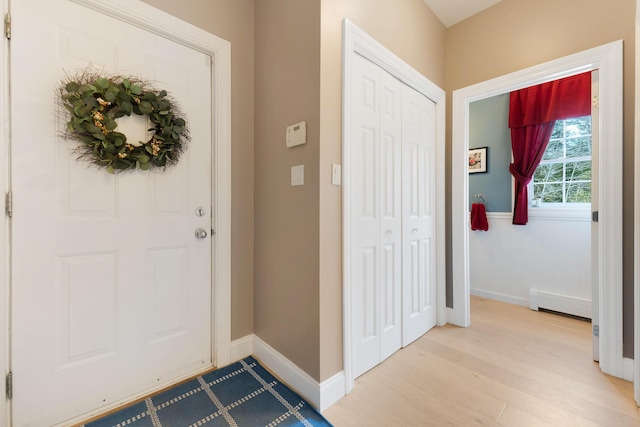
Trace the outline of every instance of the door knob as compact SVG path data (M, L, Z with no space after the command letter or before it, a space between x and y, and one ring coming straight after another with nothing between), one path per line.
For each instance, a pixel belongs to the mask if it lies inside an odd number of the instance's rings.
M202 228L199 228L195 230L195 234L196 238L201 239L203 239L207 237L207 235L208 235L206 230Z

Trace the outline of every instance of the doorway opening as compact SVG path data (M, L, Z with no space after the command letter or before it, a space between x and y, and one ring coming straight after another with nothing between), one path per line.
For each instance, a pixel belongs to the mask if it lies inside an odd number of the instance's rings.
M592 103L586 92L582 98L580 115L589 109L589 115L557 120L539 165L528 185L528 223L524 226L513 226L514 187L515 181L508 168L512 161L511 132L509 126L510 94L506 93L470 103L469 162L474 162L474 153L484 152L482 168L469 168L469 195L472 219L469 237L470 265L470 294L532 308L549 309L591 319L591 247L591 197L597 198L597 186L591 186L592 181L597 181L597 168L592 167L592 163L597 165L597 128L592 133L591 115ZM597 85L590 83L592 96L596 96ZM487 227L479 223L488 217Z
M624 377L624 363L622 352L622 167L622 41L618 41L468 87L453 92L452 143L452 262L454 266L452 279L453 305L448 321L459 326L468 326L470 322L469 299L470 292L469 267L468 194L467 154L469 147L469 107L472 102L531 86L588 71L599 70L600 112L598 119L600 140L607 141L607 150L601 150L598 162L599 172L599 187L606 190L599 193L598 202L600 220L597 224L599 237L598 242L598 279L599 297L598 310L600 319L599 330L600 366L603 372L618 377Z

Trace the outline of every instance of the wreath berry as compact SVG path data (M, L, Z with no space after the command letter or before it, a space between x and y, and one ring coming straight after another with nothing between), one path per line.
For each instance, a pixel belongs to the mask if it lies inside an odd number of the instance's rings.
M79 157L87 159L92 163L105 168L110 173L136 169L147 170L154 168L164 168L176 164L190 137L185 121L165 90L156 90L147 83L140 80L120 77L106 77L86 72L75 78L70 78L62 83L60 90L62 103L70 114L70 118L67 122L66 137L80 141L78 149ZM127 135L117 131L117 119L132 114L146 116L150 123L151 138L147 141L132 142L127 140Z

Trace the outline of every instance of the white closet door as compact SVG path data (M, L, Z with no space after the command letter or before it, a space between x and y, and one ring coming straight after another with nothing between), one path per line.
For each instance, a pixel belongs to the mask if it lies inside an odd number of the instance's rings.
M352 112L351 155L352 162L350 174L353 187L352 209L350 218L352 249L350 254L353 310L354 376L360 375L378 364L401 346L401 294L402 290L401 255L401 83L375 65L358 55L354 55L353 90L354 107Z
M407 345L424 334L436 324L436 253L435 224L435 193L436 189L435 168L435 104L423 95L403 84L402 91L402 172L403 282L403 346Z

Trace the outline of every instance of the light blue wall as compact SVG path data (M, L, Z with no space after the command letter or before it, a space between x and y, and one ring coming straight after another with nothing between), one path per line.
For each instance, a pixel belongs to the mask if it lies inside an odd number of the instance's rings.
M471 103L469 110L469 149L488 147L487 173L477 173L469 175L469 206L476 201L473 196L479 193L484 195L486 199L486 211L491 212L512 212L512 198L511 175L509 171L509 165L511 161L511 148L510 131L508 127L509 99L509 93Z

